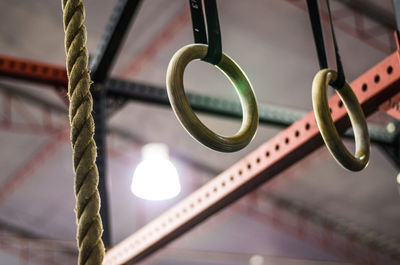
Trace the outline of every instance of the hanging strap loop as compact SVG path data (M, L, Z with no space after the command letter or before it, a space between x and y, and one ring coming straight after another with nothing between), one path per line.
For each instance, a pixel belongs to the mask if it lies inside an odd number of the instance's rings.
M393 3L393 7L395 15L397 30L396 29L397 33L398 33L400 29L400 0L393 0L392 3Z
M248 145L253 138L256 132L258 124L258 115L257 104L253 89L249 80L243 71L232 59L222 52L221 37L216 0L204 0L208 35L208 44L202 4L202 0L189 0L192 20L194 39L195 43L184 47L177 51L172 58L169 64L167 72L167 90L172 109L183 127L198 141L204 145L212 149L223 152L233 152L241 149ZM199 59L211 63L225 73L235 87L242 105L243 117L242 124L238 132L232 136L226 136L220 135L212 131L202 123L193 111L187 99L184 88L183 80L184 70L191 61Z
M321 22L317 0L307 0L307 4L315 43L320 67L320 70L328 68L328 64L327 59L322 30ZM334 45L336 61L337 69L337 79L330 84L330 85L336 89L341 89L345 84L345 76L343 67L335 34L329 1L330 0L326 0L327 5L328 9L329 19L332 37Z
M320 66L320 70L314 78L312 88L312 99L314 112L318 128L325 143L331 153L338 163L342 165L343 167L352 171L359 171L366 167L369 161L370 149L369 137L367 124L361 107L354 93L351 88L345 80L345 76L334 31L330 8L329 4L329 0L326 0L329 15L329 19L331 30L335 51L337 67L337 72L329 69L327 61L317 0L307 0L307 2L312 29ZM327 96L327 91L328 85L333 86L341 99L347 111L354 131L355 137L356 152L353 156L346 148L342 142L333 122Z
M189 0L192 22L194 39L195 43L208 44L208 49L207 54L202 60L210 63L216 65L221 61L222 55L222 46L220 28L216 0L204 0L205 13L205 17L203 13L203 9L202 0ZM206 20L207 25L208 39L207 37L205 24L204 19Z

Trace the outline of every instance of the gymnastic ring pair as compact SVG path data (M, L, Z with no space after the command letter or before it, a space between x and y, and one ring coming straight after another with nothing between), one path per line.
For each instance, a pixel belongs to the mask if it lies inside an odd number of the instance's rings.
M241 127L235 135L228 137L217 134L212 131L203 124L194 113L188 101L184 91L183 76L185 68L191 61L204 58L207 54L208 45L202 44L192 44L183 47L174 54L168 66L166 82L168 95L173 111L184 128L199 142L212 149L223 152L235 152L247 146L255 135L258 124L258 112L256 99L251 84L246 75L241 69L230 57L223 53L221 60L216 66L227 76L235 87L242 105L243 117ZM369 136L366 121L360 105L350 86L346 82L343 88L336 90L348 111L355 135L356 151L354 156L348 151L342 142L332 120L327 98L327 86L337 78L337 74L333 70L323 69L317 73L313 81L312 90L313 105L317 123L324 141L334 158L344 167L353 171L359 171L367 165L369 158Z

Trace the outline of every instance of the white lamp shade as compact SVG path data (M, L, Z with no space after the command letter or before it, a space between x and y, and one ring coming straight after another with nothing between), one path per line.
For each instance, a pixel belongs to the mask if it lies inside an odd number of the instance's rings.
M173 164L168 158L168 150L166 146L162 144L148 144L142 149L143 155L143 159L136 168L132 178L131 191L133 194L143 199L150 200L167 200L175 197L180 193L181 189L178 172Z

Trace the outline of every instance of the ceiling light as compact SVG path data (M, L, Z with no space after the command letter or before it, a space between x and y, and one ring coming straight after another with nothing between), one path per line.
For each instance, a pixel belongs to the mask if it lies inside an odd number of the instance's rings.
M148 200L167 200L175 197L181 192L181 187L178 173L175 167L169 159L168 148L165 144L159 143L151 143L142 147L142 160L137 166L133 175L131 187L131 192L138 197Z
M249 265L263 265L264 263L264 257L260 255L254 255L250 257L249 261Z

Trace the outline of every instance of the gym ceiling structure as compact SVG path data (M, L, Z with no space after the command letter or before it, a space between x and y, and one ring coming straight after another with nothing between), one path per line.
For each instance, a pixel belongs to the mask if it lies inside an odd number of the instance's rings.
M250 79L258 103L249 103L249 92L241 103L235 89L224 74L208 62L189 63L185 72L184 84L188 101L204 125L219 134L232 136L241 126L241 118L249 119L252 128L258 109L258 130L250 144L242 143L237 152L218 152L197 142L181 125L174 113L178 113L180 101L174 101L175 68L168 65L174 54L185 45L194 44L193 34L205 31L192 26L191 9L199 19L201 0L84 0L90 75L94 83L74 80L71 72L69 85L66 70L66 52L84 37L77 37L68 40L68 21L78 17L83 8L80 1L0 0L0 264L97 264L102 262L90 260L95 251L78 254L75 209L74 171L70 138L80 147L81 137L71 133L70 117L82 112L67 91L71 83L78 87L86 84L93 97L94 139L97 145L98 191L101 199L100 216L104 230L100 240L80 240L80 247L89 241L106 247L103 264L235 265L237 264L400 264L400 53L396 13L400 13L399 0L318 0L319 12L310 12L315 15L312 28L308 11L313 0L217 0L218 9L204 1L209 41L218 56L218 37L212 36L220 25L222 50L236 61ZM142 146L155 142L167 144L171 160L179 172L181 191L177 197L159 201L144 200L131 193L132 176L142 159ZM370 156L368 161L367 133L361 129L364 120L358 117L353 130L345 109L352 107L336 95L344 92L343 84L337 90L320 85L330 98L323 120L313 115L312 87L319 87L313 79L323 64L321 54L326 56L331 69L338 69L339 77L344 72L368 122ZM332 138L321 137L320 131L329 111L347 149L354 150L354 135L358 143L353 165L358 165L357 172L345 169L333 157L327 147ZM324 34L326 54L319 49L318 57L314 40L318 42ZM334 43L337 42L344 71L340 72ZM320 14L322 32L319 34L315 14ZM77 49L84 65L84 49ZM232 147L232 141L216 148ZM331 73L319 78L333 78ZM86 66L79 69L88 74ZM72 33L82 33L82 27ZM333 36L330 17L335 29Z

